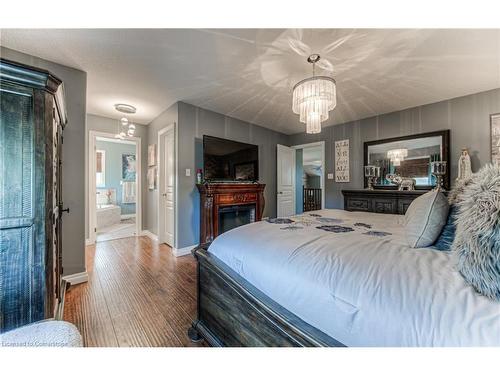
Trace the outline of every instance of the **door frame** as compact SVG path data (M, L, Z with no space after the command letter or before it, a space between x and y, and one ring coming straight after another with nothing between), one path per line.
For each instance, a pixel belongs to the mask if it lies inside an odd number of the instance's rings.
M89 165L88 184L88 208L89 230L89 240L90 244L96 244L96 232L95 230L97 221L96 212L96 156L94 151L97 137L108 138L113 140L117 140L115 136L116 134L91 130L89 131L88 150L88 161ZM142 191L141 138L137 137L128 137L125 139L135 143L136 157L136 236L140 236L142 229Z
M178 229L178 209L177 211L178 203L178 166L177 162L178 158L178 140L177 123L173 122L165 127L158 131L157 138L157 174L156 176L158 183L156 191L157 213L157 233L158 243L164 243L165 239L161 237L160 225L165 219L165 214L164 210L160 210L160 200L162 184L163 182L160 178L160 170L162 167L162 158L161 137L166 133L173 130L174 134L174 218L173 249L177 249Z
M325 194L326 176L325 153L326 153L325 146L325 141L317 141L319 142L314 142L305 144L290 146L292 148L297 149L295 150L321 146L322 152L321 151L322 157L322 173L320 181L321 181L321 185L320 185L322 190L321 195L321 208L324 209L325 207ZM297 190L297 185L296 188Z

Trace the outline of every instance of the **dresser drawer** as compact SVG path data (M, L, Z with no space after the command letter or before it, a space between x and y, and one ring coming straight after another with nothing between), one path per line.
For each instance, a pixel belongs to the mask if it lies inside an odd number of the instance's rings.
M235 193L231 194L220 194L216 195L216 203L221 204L232 204L249 202L256 201L257 199L257 193Z
M361 198L352 198L350 197L346 199L346 207L345 209L349 211L370 211L370 201L369 199Z
M411 203L412 203L413 199L404 199L400 198L398 201L398 213L404 215L406 212Z
M396 214L397 212L397 203L396 199L392 199L374 198L373 201L372 206L373 212L378 213Z

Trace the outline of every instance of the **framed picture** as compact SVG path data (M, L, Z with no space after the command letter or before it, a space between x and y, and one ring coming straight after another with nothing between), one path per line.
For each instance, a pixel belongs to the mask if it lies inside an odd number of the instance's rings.
M335 142L335 182L342 183L346 183L350 182L350 177L349 162L350 158L349 153L349 139L338 141Z
M122 154L122 179L126 181L135 181L136 175L136 155L134 154Z
M491 160L493 164L500 165L500 113L490 115L491 135Z
M152 144L148 146L148 166L155 166L156 164L156 144Z
M157 185L157 167L149 167L148 170L147 176L148 188L150 190L155 190Z

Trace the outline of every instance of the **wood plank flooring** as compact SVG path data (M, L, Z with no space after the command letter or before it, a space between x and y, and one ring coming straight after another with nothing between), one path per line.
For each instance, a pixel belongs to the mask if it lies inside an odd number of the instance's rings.
M193 344L188 338L186 332L195 316L196 306L196 260L190 255L176 258L167 245L158 245L146 237L130 237L121 239L97 243L97 245L87 246L87 269L89 276L89 282L70 287L66 294L64 319L75 324L79 329L83 337L85 346L93 347L142 346L152 347L161 346L199 346L204 344Z

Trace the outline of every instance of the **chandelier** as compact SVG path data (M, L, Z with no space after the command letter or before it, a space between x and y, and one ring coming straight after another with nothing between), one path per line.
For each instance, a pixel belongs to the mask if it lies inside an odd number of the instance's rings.
M404 158L408 156L408 150L403 148L401 149L397 149L389 150L387 153L387 157L392 161L394 166L400 166L402 160L403 162Z
M311 134L321 133L321 122L326 121L329 117L329 112L335 108L336 104L336 83L333 78L325 76L315 76L315 65L320 59L320 55L313 54L308 57L307 61L313 65L313 76L297 83L293 88L293 98L292 109L295 114L299 114L299 120L306 124L306 133Z
M114 138L123 139L127 137L133 137L135 133L136 126L129 121L127 117L121 117L118 127L118 131ZM130 114L134 114L136 112L136 108L130 105L126 104L115 104L114 106L116 110L122 113Z

